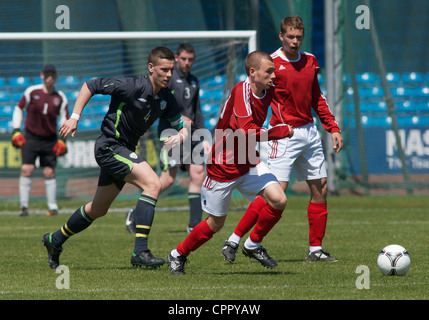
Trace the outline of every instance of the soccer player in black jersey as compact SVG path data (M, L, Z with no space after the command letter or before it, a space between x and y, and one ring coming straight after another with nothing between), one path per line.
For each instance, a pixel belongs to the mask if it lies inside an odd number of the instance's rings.
M166 47L156 47L151 50L148 60L148 75L140 78L102 78L90 80L84 83L76 101L71 117L58 129L63 140L70 134L73 138L76 133L79 119L83 109L94 94L111 95L110 107L101 125L102 134L96 141L94 153L96 160L101 169L96 192L92 201L79 208L60 229L52 233L48 233L43 236L43 242L48 252L48 261L51 268L56 268L59 264L59 256L62 250L62 244L71 236L88 228L94 220L105 215L113 201L126 183L130 183L143 190L136 206L136 227L135 244L130 263L136 266L157 267L165 263L164 259L154 257L148 247L147 242L153 219L158 196L161 189L161 184L158 176L144 159L134 152L140 138L158 118L168 119L173 127L178 133L169 137L165 142L166 149L179 146L183 141L187 139L188 133L175 98L167 87L174 68L174 53Z
M201 203L201 189L205 176L205 169L203 161L204 155L209 153L211 149L211 143L206 139L203 140L194 138L182 145L178 154L169 154L164 147L160 155L160 163L162 171L160 177L162 187L161 192L172 186L176 178L179 168L189 173L190 182L189 180L188 195L190 216L188 225L186 229L188 233L201 221L202 212ZM201 129L205 129L204 118L201 108L199 93L200 89L199 82L196 76L191 73L192 66L195 60L195 49L190 43L183 43L178 46L175 57L176 61L176 65L171 79L168 86L174 95L180 108L182 114L185 121L191 124L190 133L190 137L194 137L194 131L200 130L196 137L200 137ZM164 119L159 119L158 134L161 143L163 143L171 126L168 120ZM131 233L135 233L135 224L134 209L131 209L126 216L126 228ZM195 160L194 152L198 156Z

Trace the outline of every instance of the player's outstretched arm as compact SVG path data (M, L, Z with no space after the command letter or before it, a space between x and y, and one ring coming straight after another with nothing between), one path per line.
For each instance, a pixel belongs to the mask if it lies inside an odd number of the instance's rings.
M84 83L80 91L75 103L71 117L60 126L59 131L60 135L62 139L66 139L70 133L73 138L77 129L77 125L83 110L86 105L92 96L92 94L88 88L86 83Z

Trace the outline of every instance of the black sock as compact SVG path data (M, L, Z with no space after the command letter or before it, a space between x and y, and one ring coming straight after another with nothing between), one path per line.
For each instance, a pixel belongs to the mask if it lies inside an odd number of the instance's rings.
M201 222L202 211L201 204L201 194L199 193L188 193L188 197L190 209L190 214L189 227L193 228L194 227L200 222Z
M86 213L84 207L86 206L82 206L82 207L75 211L69 219L66 224L65 224L58 230L52 234L52 242L56 247L60 246L71 236L84 230L92 224L93 220Z
M137 254L144 250L149 250L148 245L148 238L153 221L157 199L147 196L142 194L139 199L136 206L135 211L136 230L135 241L134 253Z

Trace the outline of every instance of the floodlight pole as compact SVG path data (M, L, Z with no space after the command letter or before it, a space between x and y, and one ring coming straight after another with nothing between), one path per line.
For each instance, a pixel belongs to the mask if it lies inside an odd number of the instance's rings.
M336 48L335 29L336 31L336 14L337 12L335 2L334 0L325 0L324 5L324 17L325 23L324 27L325 41L325 77L327 101L336 117L339 117L336 95L336 85L335 81L339 81L339 79L335 79L336 70L335 69L336 54L338 54ZM335 154L331 137L324 130L323 137L325 148L326 158L328 170L327 185L329 193L334 194L339 194L339 183L335 168Z

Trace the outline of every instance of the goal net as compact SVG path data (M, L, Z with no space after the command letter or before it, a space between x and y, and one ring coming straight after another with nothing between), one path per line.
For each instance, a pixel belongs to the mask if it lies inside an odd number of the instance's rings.
M239 81L245 79L244 60L249 52L256 49L256 31L205 31L203 32L104 32L4 33L0 34L0 169L1 173L0 194L4 211L10 203L19 201L18 179L20 175L21 158L20 151L11 146L12 114L14 108L28 86L41 83L40 73L44 64L49 63L56 65L58 76L56 88L64 92L68 99L70 112L72 111L77 95L84 81L96 77L131 76L136 77L147 74L147 60L150 50L156 46L167 46L174 52L180 43L187 42L194 46L197 55L191 72L199 78L201 105L204 116L206 128L210 130L216 125L218 113L233 86ZM94 95L86 107L80 120L76 137L67 141L68 153L59 159L57 170L58 199L91 198L95 191L99 170L94 158L93 151L94 142L100 133L100 125L110 103L110 96ZM157 122L141 140L138 150L158 173L160 172L158 157L159 153L156 133ZM185 197L187 193L188 175L180 172L174 185L164 193L162 197ZM37 169L34 174L30 201L40 200L45 201L45 188L41 170ZM119 196L123 198L134 197L142 191L132 186L126 186Z

